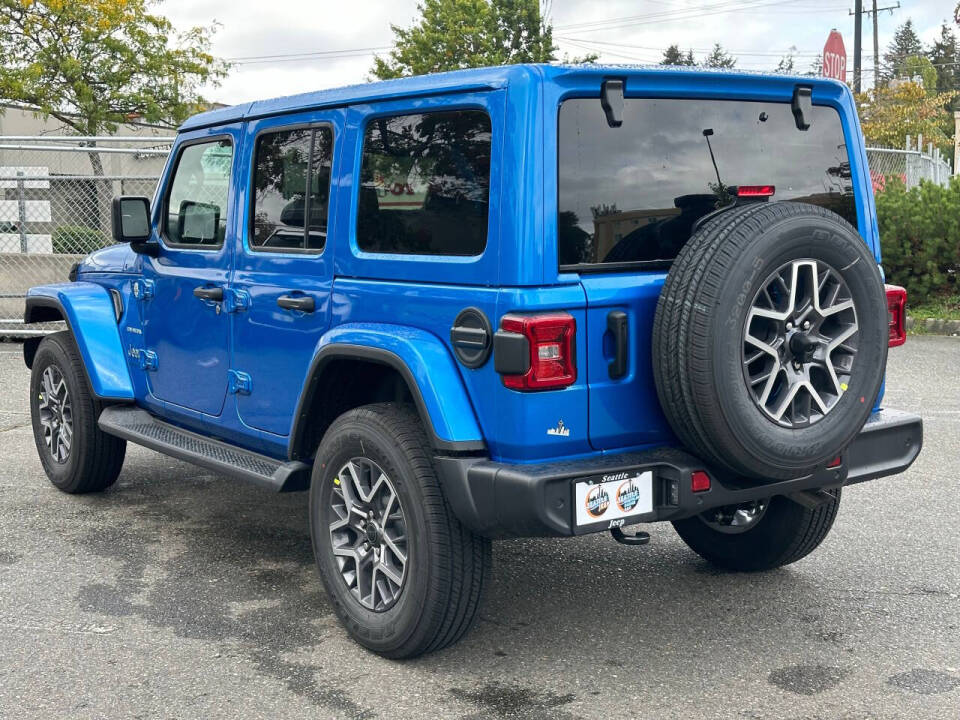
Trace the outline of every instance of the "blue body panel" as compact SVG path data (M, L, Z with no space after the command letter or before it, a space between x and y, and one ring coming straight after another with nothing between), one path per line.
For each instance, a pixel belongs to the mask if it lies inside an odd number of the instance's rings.
M402 325L345 323L326 333L317 348L318 353L329 345L356 346L385 350L398 357L412 373L437 436L443 441L481 441L482 436L470 403L448 349L439 339L423 330Z
M161 198L183 143L228 133L235 146L226 242L218 251L162 247L158 258L134 254L126 247L107 248L88 257L79 267L81 283L68 286L72 303L87 296L91 307L70 323L82 337L92 327L98 340L87 342L84 358L103 390L128 399L173 422L279 458L287 456L294 416L313 358L325 347L358 345L391 352L405 364L415 381L436 437L446 442L484 443L492 459L519 464L586 457L676 442L658 404L651 368L650 347L654 310L665 276L664 270L583 275L559 272L557 262L557 111L562 100L573 97L598 98L604 78L624 78L626 97L687 97L789 102L796 85L813 86L812 103L837 109L846 138L860 230L879 262L879 236L862 135L849 89L833 80L670 68L526 65L463 71L356 86L240 105L194 116L183 125L153 204L154 239L160 243ZM378 116L458 108L482 109L490 116L492 136L488 236L484 251L475 257L391 255L359 251L355 235L363 135L367 124ZM263 130L320 121L333 125L335 141L326 248L319 254L258 253L249 248L254 138ZM455 360L449 332L458 313L468 306L481 309L496 330L505 313L559 310L572 314L577 325L576 383L559 391L523 393L506 389L491 362L471 370ZM609 311L624 310L629 320L629 364L624 378L609 380L610 346L604 339ZM215 304L193 297L193 288L207 283L248 294L250 304L238 312L216 311ZM276 298L289 293L311 294L317 309L312 315L279 309ZM230 395L227 371L245 373L251 380L250 391ZM125 310L118 333L106 286L123 294ZM133 296L132 287L140 280L154 281L154 296L146 301ZM142 370L135 358L142 349L157 353L157 370ZM547 433L561 421L570 434Z
M83 360L92 391L99 398L108 399L129 400L134 398L134 392L127 366L126 355L120 341L113 302L107 289L100 285L88 282L76 282L33 287L27 292L27 305L36 300L58 307L72 332Z

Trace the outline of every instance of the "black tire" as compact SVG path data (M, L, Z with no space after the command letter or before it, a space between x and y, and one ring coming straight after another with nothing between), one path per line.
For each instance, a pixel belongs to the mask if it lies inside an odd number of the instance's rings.
M887 311L883 285L875 259L858 233L840 217L820 207L796 203L756 203L726 211L706 223L683 248L668 275L657 305L652 340L654 378L660 402L668 421L683 444L701 458L736 475L773 480L803 476L828 463L849 444L867 420L882 383L887 357ZM857 351L846 390L823 417L805 427L783 427L767 417L756 404L745 383L742 356L744 325L751 302L769 276L786 263L807 258L828 264L840 274L854 302L859 330Z
M400 403L372 404L344 413L329 427L321 443L313 469L310 496L311 533L318 569L334 610L351 636L363 646L387 658L409 658L456 643L470 628L480 607L483 590L491 571L491 542L472 533L458 521L445 499L433 464L431 448L414 408ZM397 597L389 608L375 611L363 605L347 585L334 556L329 524L335 481L347 462L356 458L365 458L375 463L392 482L405 518L407 542L406 576Z
M102 405L92 394L84 368L83 360L69 331L46 336L40 343L33 361L30 386L30 406L34 438L42 465L50 481L61 491L72 494L80 494L101 491L114 484L121 470L125 456L126 442L101 431L97 424ZM56 377L62 377L69 398L72 411L72 440L66 457L56 458L47 443L44 427L41 423L41 398L45 391L43 384L44 373L49 367Z
M795 562L815 550L827 536L834 522L840 504L841 490L829 491L834 497L811 510L783 496L777 496L771 499L766 510L753 527L738 534L727 534L714 529L699 516L673 522L674 528L687 545L704 559L719 567L732 571L747 572L769 570Z

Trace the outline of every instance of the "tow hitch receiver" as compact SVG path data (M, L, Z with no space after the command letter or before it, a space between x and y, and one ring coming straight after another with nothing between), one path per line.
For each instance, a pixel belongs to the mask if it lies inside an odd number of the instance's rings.
M624 533L622 529L618 527L613 527L610 531L613 538L619 543L627 545L638 546L648 544L650 540L650 536L648 532L639 531L633 535L628 535Z

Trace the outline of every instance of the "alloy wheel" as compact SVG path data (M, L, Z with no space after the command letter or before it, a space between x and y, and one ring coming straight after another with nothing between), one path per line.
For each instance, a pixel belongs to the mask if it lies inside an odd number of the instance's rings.
M405 514L393 483L377 464L368 458L358 457L346 462L334 479L334 486L328 511L331 546L341 577L354 596L365 608L377 612L386 611L396 603L403 589L409 555Z

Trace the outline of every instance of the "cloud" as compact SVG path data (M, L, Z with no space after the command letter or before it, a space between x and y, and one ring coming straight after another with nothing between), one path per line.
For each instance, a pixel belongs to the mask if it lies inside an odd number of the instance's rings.
M769 71L794 46L798 70L806 70L834 27L844 35L851 74L853 65L853 22L846 0L688 0L635 2L631 0L554 0L550 9L560 56L578 56L597 51L603 63L656 63L667 46L674 43L702 58L716 41L738 58L738 68ZM346 2L326 0L231 0L168 0L158 7L179 27L220 22L213 51L224 58L244 58L387 47L392 43L391 23L409 27L417 15L416 0ZM363 51L348 57L322 56L294 59L273 58L270 62L239 61L219 88L209 88L206 96L215 101L234 103L366 81L373 61L373 52ZM941 0L902 1L903 9L879 15L881 56L897 26L911 16L922 39L929 44L950 12ZM872 22L865 15L863 33L864 80L872 78ZM619 17L617 22L597 25Z

